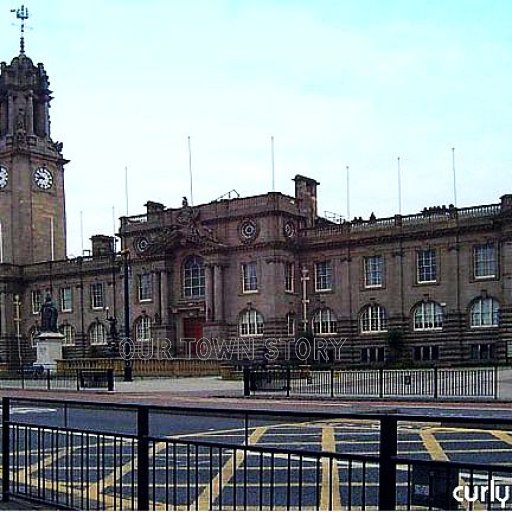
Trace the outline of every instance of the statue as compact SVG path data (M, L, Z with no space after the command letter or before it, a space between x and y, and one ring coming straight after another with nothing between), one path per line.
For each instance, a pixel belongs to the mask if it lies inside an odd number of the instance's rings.
M187 196L183 196L182 203L182 207L184 207L184 208L188 206L188 201L186 197Z
M109 335L110 339L108 344L111 351L115 352L118 350L119 336L117 325L117 319L112 316L107 317L107 321L109 324Z
M46 293L45 301L41 308L41 332L51 332L58 333L57 323L58 311L54 304L50 293Z

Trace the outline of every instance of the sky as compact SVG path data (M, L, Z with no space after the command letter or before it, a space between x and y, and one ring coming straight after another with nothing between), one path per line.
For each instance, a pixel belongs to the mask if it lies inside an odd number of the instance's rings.
M66 201L69 256L76 256L89 247L92 234L112 234L119 225L115 218L126 215L125 170L128 177L128 215L143 214L148 200L179 208L182 196L190 196L188 136L190 140L193 181L193 204L208 203L234 188L242 196L262 194L272 190L271 136L274 140L275 190L293 195L293 177L299 173L319 180L319 213L334 212L345 217L391 216L399 212L398 160L400 156L401 213L417 213L427 206L455 203L453 157L455 162L457 207L499 202L499 196L512 192L512 3L508 0L185 0L26 0L30 15L26 32L26 53L35 63L43 61L53 89L51 113L52 139L64 143L64 156L71 161L66 167ZM19 29L11 9L19 6L10 1L0 0L3 43L0 59L9 62L19 52ZM349 178L349 212L347 206L347 165Z

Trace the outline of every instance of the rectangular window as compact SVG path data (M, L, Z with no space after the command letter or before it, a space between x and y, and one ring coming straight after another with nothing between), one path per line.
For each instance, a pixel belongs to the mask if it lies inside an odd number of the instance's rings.
M494 347L492 344L488 344L484 343L485 344L477 344L471 345L471 359L476 360L488 360L494 358Z
M285 265L285 291L288 292L294 292L294 263L286 262Z
M384 261L383 257L379 255L379 256L364 257L364 284L365 288L374 288L383 286L384 270Z
M439 346L435 345L430 345L432 346L428 346L414 347L413 357L415 361L435 361L439 360Z
M32 314L39 314L41 310L42 302L42 297L41 290L37 289L36 290L32 290L31 295Z
M90 288L91 300L91 307L94 309L102 309L104 306L104 298L103 283L93 283Z
M384 347L368 347L361 350L361 363L367 363L384 362Z
M473 255L474 279L493 278L497 276L497 261L495 243L487 243L485 244L480 244L473 247Z
M138 278L138 292L139 302L151 301L153 297L153 285L152 287L153 282L151 273L147 272L139 275Z
M418 283L428 283L437 281L437 274L436 253L436 249L428 249L424 250L421 250L416 253L417 282Z
M242 277L243 293L254 292L258 290L257 275L257 266L256 262L250 262L242 265Z
M315 264L315 291L330 291L332 288L332 267L330 261L323 261Z
M60 307L62 312L71 312L72 310L72 288L70 287L60 288Z

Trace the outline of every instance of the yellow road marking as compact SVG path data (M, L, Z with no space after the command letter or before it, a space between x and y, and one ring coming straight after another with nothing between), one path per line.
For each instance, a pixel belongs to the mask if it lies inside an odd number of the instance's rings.
M420 437L424 445L432 459L438 461L449 461L449 459L441 445L437 440L434 434L435 427L428 427L420 430Z
M325 456L322 460L322 481L320 507L321 510L341 510L341 503L338 462L337 459L332 459ZM331 425L322 427L322 451L336 452L336 442L334 429Z
M512 434L508 432L497 430L493 430L489 432L499 440L504 442L510 445L512 445Z
M223 486L229 483L234 474L234 470L242 464L245 458L245 451L241 448L236 451L236 456L232 455L224 465L220 473L216 475L214 479L208 484L206 484L205 488L197 500L197 508L195 504L191 505L190 510L198 509L201 510L210 510L210 502L214 503L219 496L221 491L221 481ZM260 438L264 435L268 428L269 427L257 427L249 437L249 445L253 445L257 443Z

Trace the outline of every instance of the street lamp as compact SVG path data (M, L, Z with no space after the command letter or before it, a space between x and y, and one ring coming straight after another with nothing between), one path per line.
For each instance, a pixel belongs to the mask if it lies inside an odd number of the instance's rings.
M128 249L124 249L120 253L123 259L124 289L124 338L128 343L130 339L130 312L129 289L129 256L130 254ZM129 382L133 381L133 363L131 357L124 358L124 381Z

